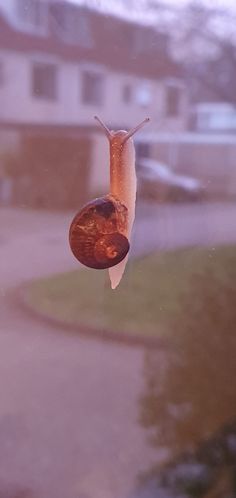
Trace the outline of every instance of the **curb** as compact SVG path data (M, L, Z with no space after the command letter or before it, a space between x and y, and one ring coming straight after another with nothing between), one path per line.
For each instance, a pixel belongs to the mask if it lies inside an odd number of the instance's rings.
M55 328L75 334L88 339L93 339L102 340L107 342L111 342L126 346L136 346L148 349L152 348L165 349L171 349L171 344L167 339L150 337L142 337L137 334L132 334L129 332L114 331L104 328L98 329L83 323L77 324L68 323L53 317L52 316L37 310L30 305L28 299L28 293L31 280L21 285L10 292L9 297L13 304L19 307L34 319L42 322L45 324Z

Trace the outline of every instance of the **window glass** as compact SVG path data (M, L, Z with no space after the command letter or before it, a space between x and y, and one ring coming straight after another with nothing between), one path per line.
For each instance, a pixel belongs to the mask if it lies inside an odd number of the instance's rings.
M144 83L140 83L137 88L136 91L136 103L143 107L146 107L150 105L152 96L151 95L151 91L149 85Z
M236 1L229 0L0 0L0 498L236 498L236 28Z
M174 117L178 116L179 112L180 100L181 93L179 88L171 85L168 85L166 89L166 110L167 116L172 117Z
M130 84L126 84L123 86L122 93L123 102L128 104L129 103L131 102L132 98L132 89Z
M54 64L40 63L35 63L32 67L32 96L39 98L52 100L56 100L57 96L57 68Z
M50 10L51 16L55 24L53 25L56 27L58 34L62 37L64 41L74 44L79 44L80 46L91 47L93 44L93 39L90 22L89 15L85 12L78 12L78 9L71 4L61 3L53 3Z
M45 22L45 15L46 3L36 0L17 0L17 9L18 17L22 23L36 27L40 27L44 26Z
M141 142L143 143L138 143L136 147L136 151L137 161L138 163L138 159L142 158L146 158L150 157L151 150L151 146L149 143Z
M82 72L82 101L84 104L97 105L101 105L104 101L104 78L101 74L93 72L87 71Z

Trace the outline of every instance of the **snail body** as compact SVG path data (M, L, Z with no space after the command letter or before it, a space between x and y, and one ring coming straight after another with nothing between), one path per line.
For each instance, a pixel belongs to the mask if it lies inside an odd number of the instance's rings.
M127 208L128 212L126 228L126 235L129 241L131 236L132 229L135 217L135 209L136 197L137 183L135 167L135 151L132 137L123 143L123 139L127 136L127 132L120 131L115 133L114 137L110 144L110 177L111 193L117 197ZM115 289L119 283L125 270L128 259L128 254L118 265L109 269L109 274L112 288Z
M107 195L92 201L85 205L76 215L71 224L69 232L69 241L71 249L75 257L83 264L91 268L100 269L104 269L108 268L112 289L116 288L122 277L127 262L130 245L130 238L135 215L136 187L135 158L135 152L132 137L149 119L147 118L136 127L128 132L123 130L115 132L109 130L96 115L95 118L100 124L104 130L110 145L110 193Z

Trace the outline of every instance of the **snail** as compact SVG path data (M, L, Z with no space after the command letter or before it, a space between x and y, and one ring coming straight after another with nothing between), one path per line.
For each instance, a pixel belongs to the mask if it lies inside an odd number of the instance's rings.
M110 144L110 190L109 194L93 200L88 203L77 213L72 221L69 232L69 241L72 252L77 259L86 266L96 269L109 269L109 273L112 289L116 288L122 277L126 264L130 247L130 238L135 215L136 187L135 158L135 152L132 137L150 118L147 118L134 128L127 132L123 130L116 131L110 131L102 121L96 115L95 118L103 128Z

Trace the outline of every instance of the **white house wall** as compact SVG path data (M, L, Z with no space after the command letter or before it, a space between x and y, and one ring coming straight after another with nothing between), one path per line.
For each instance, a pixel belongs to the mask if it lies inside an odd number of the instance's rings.
M69 125L93 125L93 114L98 114L109 124L116 126L123 124L127 127L132 127L146 116L150 116L152 128L172 131L184 129L187 115L187 95L183 92L178 118L171 119L165 116L165 85L163 81L146 80L130 75L120 73L101 67L101 70L105 77L105 97L103 105L97 106L84 104L81 100L81 73L86 65L81 62L67 62L54 56L32 52L28 54L10 51L0 50L0 60L3 64L4 82L0 87L0 121L9 123ZM52 62L58 66L58 95L55 101L45 99L32 96L31 89L31 67L34 62ZM143 106L137 103L135 96L140 85L146 85L150 88L151 98L149 105ZM132 101L128 104L122 101L122 88L125 83L131 83L133 96Z

